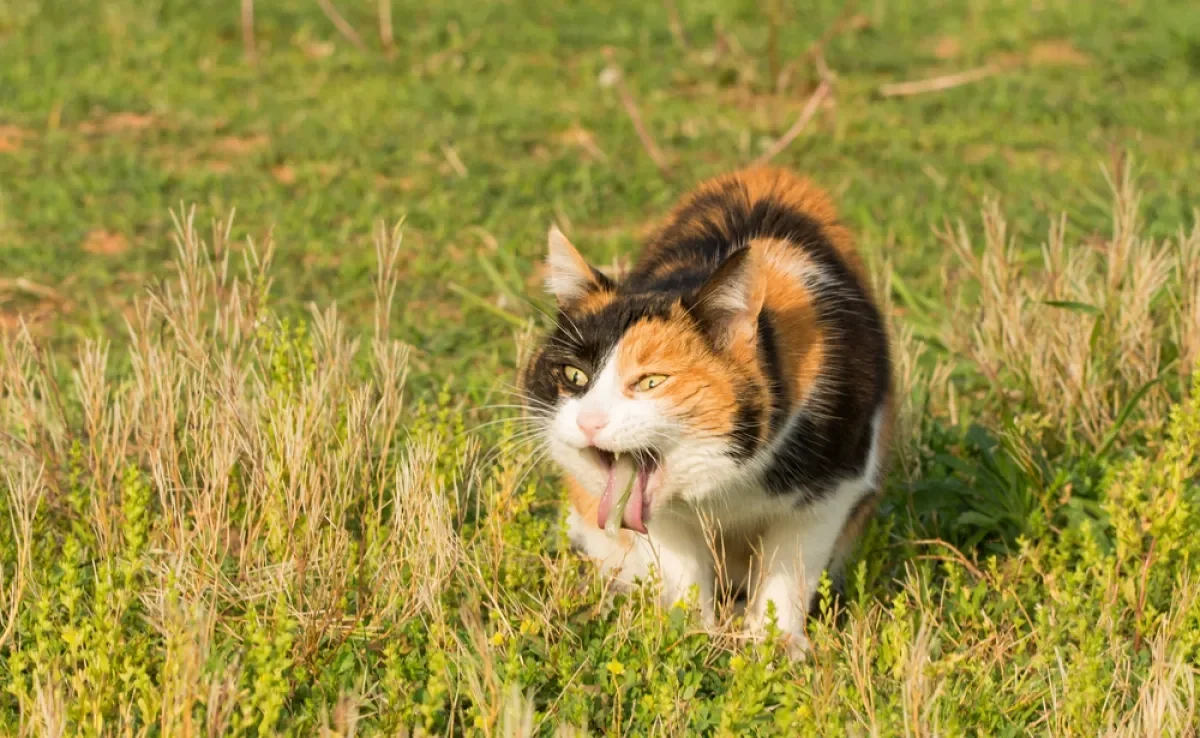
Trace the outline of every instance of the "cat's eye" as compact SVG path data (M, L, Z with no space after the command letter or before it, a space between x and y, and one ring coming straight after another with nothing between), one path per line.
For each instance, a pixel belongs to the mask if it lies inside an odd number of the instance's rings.
M578 368L570 365L565 365L562 370L564 376L569 383L578 387L583 387L587 385L589 381L588 375Z
M668 376L661 374L654 374L644 376L639 380L636 386L637 391L645 391L653 389L657 387L667 380Z

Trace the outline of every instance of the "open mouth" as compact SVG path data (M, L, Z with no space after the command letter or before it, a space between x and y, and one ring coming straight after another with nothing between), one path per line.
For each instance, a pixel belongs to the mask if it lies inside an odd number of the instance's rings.
M602 449L592 448L607 474L607 479L597 512L597 525L602 529L615 530L621 526L643 534L647 533L646 523L649 519L652 502L650 483L652 476L661 468L658 453L651 449L645 449L615 453Z

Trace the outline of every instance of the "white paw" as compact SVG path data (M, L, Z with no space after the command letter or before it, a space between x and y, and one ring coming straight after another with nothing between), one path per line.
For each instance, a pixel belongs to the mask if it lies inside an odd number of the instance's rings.
M660 601L664 608L680 608L686 610L698 609L700 621L705 629L712 630L718 626L715 604L711 595L699 585L694 585L685 589L678 586L674 587L662 586Z
M789 657L794 660L805 660L809 648L809 642L802 621L798 623L781 623L777 621L775 629L778 634L778 641ZM745 628L747 633L757 640L765 640L768 636L770 621L765 612L756 612L747 620Z
M780 641L789 657L795 661L802 661L806 659L809 648L809 642L806 634L802 633L790 633L782 635Z

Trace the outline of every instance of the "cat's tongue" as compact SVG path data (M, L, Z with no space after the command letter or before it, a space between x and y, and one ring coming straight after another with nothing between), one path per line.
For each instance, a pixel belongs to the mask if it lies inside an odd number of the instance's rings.
M636 475L629 498L623 512L617 511L622 517L623 526L643 534L647 533L644 517L644 503L649 471L644 465L635 465L632 456L622 454L610 466L605 488L598 507L597 516L597 526L604 530L613 512L613 506L618 504L632 477Z

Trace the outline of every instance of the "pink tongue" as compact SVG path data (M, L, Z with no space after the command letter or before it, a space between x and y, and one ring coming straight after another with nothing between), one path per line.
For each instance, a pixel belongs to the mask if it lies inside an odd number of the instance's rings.
M649 473L646 466L639 465L636 472L637 476L623 517L623 521L627 527L643 534L647 533L643 516L646 508L646 491Z
M607 482L598 507L597 516L597 526L604 529L611 513L613 504L623 492L629 480L627 474L633 471L627 463L618 462L610 466ZM623 515L624 526L640 533L647 533L643 516L645 494L649 473L645 466L639 465L636 469L636 479Z

